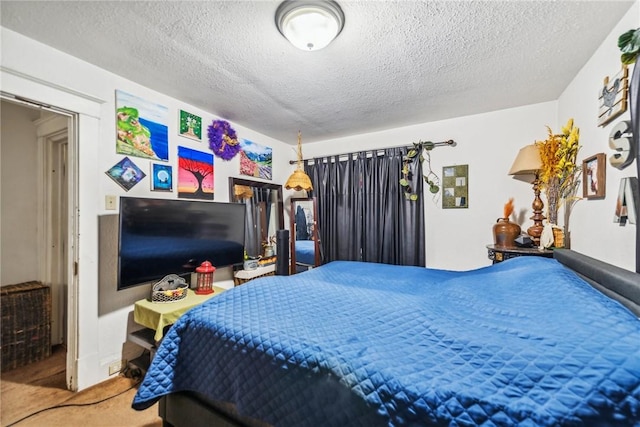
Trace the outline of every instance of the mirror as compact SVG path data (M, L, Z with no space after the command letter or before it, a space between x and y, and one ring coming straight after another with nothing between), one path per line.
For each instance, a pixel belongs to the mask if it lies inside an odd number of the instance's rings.
M291 198L290 225L291 241L290 256L291 260L290 269L290 274L294 274L300 271L319 266L321 262L320 243L317 225L317 215L316 202L315 198Z
M248 256L267 258L276 255L276 231L284 228L282 185L237 178L229 177L229 195L231 202L244 203L246 208L245 235L245 250Z

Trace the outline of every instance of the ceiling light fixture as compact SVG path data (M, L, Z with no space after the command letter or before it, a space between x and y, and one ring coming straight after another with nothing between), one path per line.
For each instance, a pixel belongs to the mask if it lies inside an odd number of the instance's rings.
M275 15L276 26L283 36L289 40L295 47L307 51L319 50L327 46L343 29L345 18L340 6L334 1L328 0L315 1L309 0L287 0L280 4Z

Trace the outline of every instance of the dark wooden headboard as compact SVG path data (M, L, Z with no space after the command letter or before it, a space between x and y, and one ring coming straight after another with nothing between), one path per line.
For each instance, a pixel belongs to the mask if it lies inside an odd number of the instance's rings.
M618 301L629 309L635 314L640 317L640 274L612 265L571 250L565 249L554 249L554 258L564 265L577 273L586 281L606 295Z

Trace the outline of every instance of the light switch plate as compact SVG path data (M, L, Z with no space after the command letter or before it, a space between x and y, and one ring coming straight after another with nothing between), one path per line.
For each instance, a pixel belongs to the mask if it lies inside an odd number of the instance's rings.
M105 209L108 210L116 210L116 201L117 199L115 195L106 195L105 198Z

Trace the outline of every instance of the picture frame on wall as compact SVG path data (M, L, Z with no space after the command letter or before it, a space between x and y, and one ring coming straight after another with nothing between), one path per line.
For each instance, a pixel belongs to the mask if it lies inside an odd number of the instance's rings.
M604 78L603 85L598 93L598 100L599 104L598 113L598 126L604 127L614 119L619 116L627 110L628 78L628 70L627 66L623 64L620 70L612 77L607 76Z
M202 118L196 115L180 109L179 114L179 134L184 137L192 139L197 141L201 141L202 135Z
M442 185L443 189L442 206L443 209L469 208L468 201L469 194L468 183L468 165L443 166L443 180Z
M173 188L172 166L163 164L152 163L151 166L152 177L151 182L151 191L156 191L171 192Z
M192 149L187 147L178 146L178 163L177 178L178 198L184 198L206 200L214 200L214 158L213 154Z
M146 175L136 164L127 157L125 157L108 170L105 173L126 191L128 191L141 181Z
M606 194L606 157L604 153L600 153L583 160L582 168L583 178L583 198L590 199L595 199L604 198Z
M273 152L272 148L254 142L247 139L241 139L240 142L241 151L240 170L240 174L271 180L272 178L272 166Z

